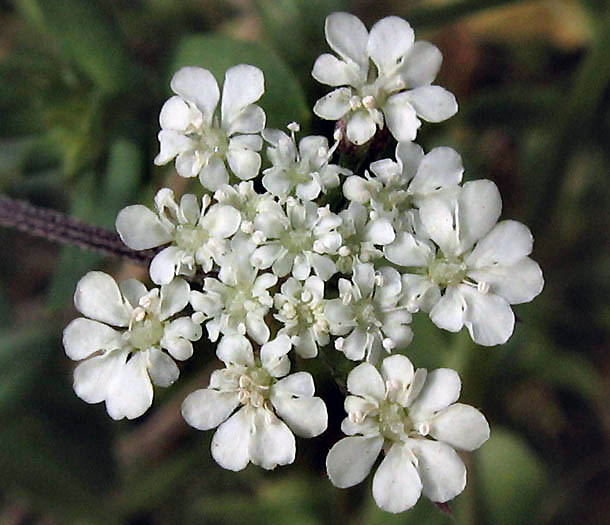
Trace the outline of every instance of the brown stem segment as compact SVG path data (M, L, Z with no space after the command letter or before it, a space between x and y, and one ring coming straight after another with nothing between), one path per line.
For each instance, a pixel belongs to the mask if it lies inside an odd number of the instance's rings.
M26 233L60 243L77 246L84 249L121 257L141 265L148 265L156 253L155 250L134 251L127 247L116 233L103 228L97 227L58 211L35 206L24 201L0 195L0 225L15 228Z

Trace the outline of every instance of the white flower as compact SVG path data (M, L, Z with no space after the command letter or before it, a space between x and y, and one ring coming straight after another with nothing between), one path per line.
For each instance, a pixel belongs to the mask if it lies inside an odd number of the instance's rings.
M328 164L335 146L329 152L328 141L324 136L307 136L301 139L297 147L293 130L299 127L293 123L290 136L280 130L272 129L265 129L262 133L264 139L272 145L267 150L267 155L272 164L270 168L265 169L262 184L269 192L283 199L290 195L295 195L300 199L309 201L318 198L321 192L325 194L328 189L339 186L340 181L339 175L351 174L350 171L334 164Z
M285 204L286 213L260 213L255 220L255 228L263 237L258 248L254 252L251 257L252 264L260 269L272 268L273 273L279 277L287 276L292 270L292 275L299 280L305 280L310 274L312 269L323 281L327 281L336 271L336 266L329 254L335 254L341 245L341 235L335 230L341 223L340 217L330 212L328 205L322 208L310 201L299 203L295 198L288 198Z
M108 414L114 419L132 419L140 416L150 407L153 397L152 384L165 387L171 385L178 377L179 371L173 359L184 360L189 358L194 350L191 341L197 341L203 334L200 325L187 316L169 320L188 304L189 286L187 282L179 278L164 286L147 291L143 284L133 279L125 281L119 287L112 277L102 272L89 272L78 283L74 299L76 308L85 316L73 320L64 330L63 343L67 356L74 360L83 361L74 369L74 388L77 395L89 404L105 401ZM170 356L161 350L166 349Z
M329 344L329 328L324 311L324 282L318 276L310 276L303 283L291 277L282 284L281 291L274 296L274 305L277 312L274 317L284 325L277 334L290 336L297 354L304 358L312 358L318 355L318 345L323 346Z
M425 155L421 147L411 142L400 142L396 148L396 161L385 159L374 162L369 166L374 176L366 172L365 177L353 176L348 177L343 186L344 195L348 200L366 205L371 209L373 218L383 217L391 221L396 231L407 230L412 222L408 212L414 207L418 207L428 198L451 195L458 192L464 169L461 157L455 150L447 147L437 147Z
M224 185L214 193L214 198L221 204L232 206L240 212L241 216L241 223L240 228L243 233L250 234L254 233L254 220L259 213L282 213L281 207L270 193L266 192L262 194L256 192L252 181L245 181L234 186Z
M540 266L527 256L532 252L533 239L529 229L518 221L506 220L496 224L501 212L501 197L493 181L479 180L466 183L454 199L437 198L426 200L419 209L422 224L433 243L407 232L385 251L387 259L395 264L413 268L413 273L404 275L405 303L412 312L420 309L429 312L431 320L439 327L456 333L466 326L473 340L480 345L491 346L506 342L514 330L514 315L509 305L529 302L540 293L544 283Z
M197 67L184 67L175 73L171 82L171 88L177 94L166 101L160 113L160 124L162 129L159 134L160 150L154 162L158 165L164 165L176 157L176 171L185 178L198 176L203 186L213 191L230 180L225 161L238 178L245 180L254 178L259 172L261 159L258 153L262 146L262 139L258 134L265 126L265 115L262 109L254 103L264 94L264 79L262 71L253 66L242 64L228 69L225 74L219 118L216 112L220 96L218 85L214 77L208 70Z
M313 113L324 119L331 120L345 119L347 123L347 138L353 143L359 145L366 143L384 123L397 141L413 141L421 124L420 118L430 122L440 122L449 118L457 112L457 104L454 96L443 88L431 85L440 68L442 56L438 48L426 41L414 42L414 32L408 23L402 19L394 16L383 18L374 25L369 33L361 21L353 15L339 12L328 16L324 25L327 42L340 58L330 54L322 54L314 64L312 76L321 83L338 88L316 102Z
M209 277L204 279L203 292L192 290L190 300L192 307L197 311L202 313L207 321L206 326L210 340L215 342L221 334L247 334L260 345L267 342L271 333L264 319L274 301L267 289L277 284L277 276L270 273L258 274L258 270L250 262L250 256L255 247L251 242L242 237L235 237L231 244L231 250L220 261L220 270L217 279Z
M344 353L347 358L353 360L361 360L365 358L371 362L377 362L383 349L390 353L394 348L401 348L409 344L412 338L412 331L408 324L411 320L411 315L406 308L398 305L402 291L401 276L394 268L384 267L376 271L372 264L361 264L354 266L352 282L345 279L339 279L339 287L340 299L328 300L325 310L331 334L342 336L335 341L335 347Z
M167 284L177 275L194 276L197 264L207 273L212 269L213 263L226 249L226 239L231 236L238 230L241 218L239 212L231 206L217 204L208 208L211 202L209 195L203 195L201 210L195 195L189 194L182 195L179 206L175 200L173 191L164 187L155 196L156 213L141 205L132 205L121 210L117 217L116 228L121 238L126 245L135 250L147 249L171 243L153 258L150 268L151 279L157 284Z
M383 256L383 252L374 245L384 246L394 241L395 233L391 223L387 218L370 219L367 209L358 202L351 202L348 208L339 213L343 223L337 229L342 238L342 245L339 250L336 264L339 271L345 274L351 274L355 265L360 262L370 262Z
M302 437L314 437L324 432L327 426L327 411L324 402L314 395L314 383L310 374L303 372L287 375L290 369L290 362L287 355L291 347L290 338L284 335L264 344L260 351L260 360L255 358L251 343L243 336L224 336L218 346L217 354L227 367L212 373L209 387L195 391L186 398L182 406L182 414L187 423L201 431L219 427L212 440L211 450L215 460L222 468L239 472L251 462L266 469L273 469L278 465L285 465L294 462L296 450L294 433Z
M438 369L428 373L423 369L414 370L410 360L402 355L394 355L383 359L380 372L368 363L362 363L350 372L347 383L351 395L346 398L344 407L349 416L342 423L342 431L348 435L332 447L326 461L328 475L335 486L345 488L358 484L366 478L383 448L385 456L373 477L373 496L378 506L386 511L394 513L405 511L414 506L422 493L432 501L442 503L450 500L462 492L466 484L466 467L454 449L471 451L480 447L489 437L489 426L484 416L476 408L456 402L459 396L461 385L458 374L452 369Z

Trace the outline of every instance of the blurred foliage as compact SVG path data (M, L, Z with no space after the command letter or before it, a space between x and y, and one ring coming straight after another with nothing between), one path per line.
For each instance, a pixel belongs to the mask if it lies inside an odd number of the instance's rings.
M420 140L427 149L443 143L463 153L468 178L491 178L500 186L506 216L528 223L536 240L534 256L545 272L546 288L534 303L514 308L520 320L510 343L498 348L477 348L464 333L456 336L438 331L422 315L414 318L415 339L408 353L418 367L454 366L463 375L463 400L481 408L492 424L492 438L480 451L466 456L470 478L467 490L451 504L452 518L424 499L409 513L393 517L376 509L370 494L370 480L349 490L333 489L324 473L325 452L340 437L339 422L343 416L341 392L320 366L318 390L328 401L332 424L319 439L299 442L296 464L269 474L252 466L237 475L220 469L209 456L210 434L190 430L180 419L179 406L186 393L204 385L214 361L205 344L183 368L181 382L157 394L153 408L137 422L112 422L101 405L89 406L77 399L71 388L71 364L61 349L61 330L74 314L71 299L76 281L87 269L107 269L119 276L144 276L145 270L0 229L3 252L0 267L0 523L347 523L605 523L610 512L610 415L607 401L610 367L610 215L607 210L610 199L610 6L606 0L388 0L347 2L339 0L3 0L0 11L0 192L65 211L110 229L119 210L128 203L148 202L160 184L183 188L170 167L154 168L158 112L168 93L173 69L189 63L210 68L221 84L225 68L246 61L265 70L267 93L263 101L271 126L298 119L306 129L330 133L328 123L311 120L310 107L327 90L309 77L314 59L326 49L322 24L327 13L347 8L369 23L392 13L409 19L420 37L434 41L445 54L439 82L458 95L461 112L442 126L423 126Z

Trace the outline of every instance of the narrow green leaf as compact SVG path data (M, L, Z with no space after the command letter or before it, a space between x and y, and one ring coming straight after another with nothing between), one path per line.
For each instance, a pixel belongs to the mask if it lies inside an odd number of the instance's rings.
M127 205L130 199L135 193L141 182L143 162L143 154L136 144L126 139L118 139L111 145L109 153L105 180L101 192L98 207L103 206L105 212L99 225L114 229L115 216L121 208Z
M124 43L124 38L116 21L102 6L98 0L38 0L48 31L58 42L66 55L104 92L111 93L119 91L124 85L129 72L127 52Z
M547 473L541 460L522 438L509 430L494 427L491 437L475 455L476 467L469 475L478 474L476 485L480 492L480 499L489 514L486 523L534 523L538 500L547 483Z
M236 40L226 36L209 34L211 35L193 35L186 37L180 42L172 64L171 74L180 68L186 66L199 66L211 70L221 86L226 69L241 63L255 65L263 71L265 76L265 93L260 103L267 115L267 126L282 128L293 120L307 125L311 116L301 87L297 81L295 75L275 52L263 44Z

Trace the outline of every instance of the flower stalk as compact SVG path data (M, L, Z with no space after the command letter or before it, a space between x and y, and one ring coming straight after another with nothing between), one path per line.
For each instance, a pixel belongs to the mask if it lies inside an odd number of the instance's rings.
M83 249L126 259L134 263L147 266L156 253L156 250L145 250L135 251L126 246L117 234L104 228L98 227L64 213L57 211L33 205L22 200L11 198L0 194L0 224L50 241L79 247Z

